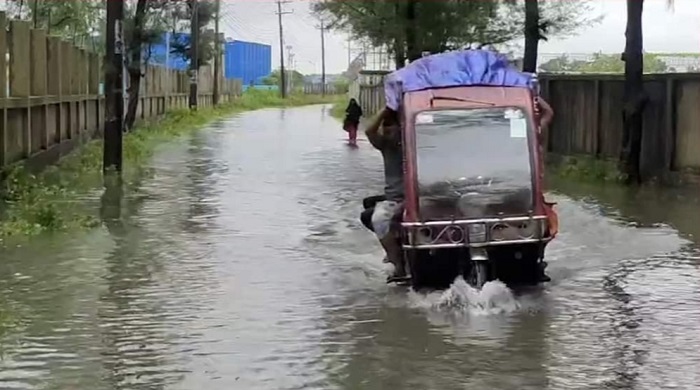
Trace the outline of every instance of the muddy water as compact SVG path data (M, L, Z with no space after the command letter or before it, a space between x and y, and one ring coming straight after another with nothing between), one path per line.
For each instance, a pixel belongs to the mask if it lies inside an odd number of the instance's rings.
M687 389L700 388L700 260L695 243L700 207L693 195L673 192L637 195L623 191L554 183L563 230L548 252L553 281L546 288L514 294L495 282L479 293L458 282L448 292L421 295L385 285L380 248L356 220L361 198L382 190L381 160L365 141L356 150L345 147L342 130L322 106L287 110L267 110L245 114L220 123L185 140L162 146L153 162L153 175L145 180L139 192L122 197L112 190L102 198L104 227L90 232L37 238L28 245L0 250L0 297L5 325L0 328L0 389L312 389ZM476 304L484 298L498 301L497 309L484 311Z

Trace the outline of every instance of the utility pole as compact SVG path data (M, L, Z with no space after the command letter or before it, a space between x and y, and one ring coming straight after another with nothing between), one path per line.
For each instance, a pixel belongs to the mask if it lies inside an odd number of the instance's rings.
M363 58L363 67L367 67L367 58L368 44L365 42L363 42L362 54Z
M322 60L321 58L322 70L321 80L322 84L322 96L325 96L326 92L326 79L325 56L325 31L326 25L325 27L324 23L321 19L319 28L321 33L321 52Z
M191 12L190 47L190 81L189 108L192 110L196 110L198 105L198 55L199 33L198 0L188 0Z
M165 92L165 109L167 110L169 109L170 99L169 97L171 85L170 70L170 45L172 37L170 32L165 32L165 38L166 42L165 43L166 48L165 57L165 66L166 70L165 77L166 80L165 85L166 85Z
M287 67L286 65L287 73L287 87L286 89L288 95L290 91L293 91L293 79L294 59L294 55L292 52L292 48L291 44L286 46L287 52Z
M124 0L107 0L106 5L107 28L106 33L106 48L105 87L106 111L104 134L103 161L103 170L114 169L118 172L122 172L122 140L124 107L123 92L123 57L124 53L123 36Z
M282 19L282 15L294 13L290 11L282 11L282 5L291 2L288 0L276 0L278 12L277 10L279 28L280 60L280 85L281 97L284 98L287 96L286 89L286 75L284 63L284 36Z
M221 52L221 47L222 43L220 40L220 32L219 28L220 22L220 18L221 0L216 0L215 30L215 48L214 71L213 99L213 105L215 106L219 105L220 84L221 60L222 55Z

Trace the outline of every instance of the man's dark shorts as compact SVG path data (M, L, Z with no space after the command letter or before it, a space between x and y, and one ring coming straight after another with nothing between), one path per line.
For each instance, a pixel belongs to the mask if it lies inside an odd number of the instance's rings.
M375 231L372 225L372 216L374 212L374 208L377 203L387 200L384 195L378 195L376 196L371 196L363 199L363 210L360 216L360 220L365 227L371 231Z

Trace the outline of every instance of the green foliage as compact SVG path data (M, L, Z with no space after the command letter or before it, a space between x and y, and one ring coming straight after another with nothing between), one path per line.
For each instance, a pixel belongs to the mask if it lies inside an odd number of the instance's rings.
M612 55L597 53L591 61L571 60L565 55L548 61L540 66L540 71L551 73L566 73L570 72L581 73L624 73L625 64L621 59L621 55ZM666 64L658 58L658 55L648 53L644 55L644 73L660 73L665 72L669 69Z
M102 29L100 26L104 24L104 5L102 0L7 0L8 15L13 19L30 21L38 28L43 28L53 35L59 36L80 45L85 45L99 52L104 46L99 36Z
M336 91L336 92L345 94L349 92L350 82L346 78L342 77L336 79L333 84Z
M479 47L506 43L522 36L525 16L523 0L483 1L419 1L415 0L395 1L388 0L366 1L322 0L312 5L313 10L321 17L328 20L331 27L349 32L356 39L366 40L373 45L387 47L399 54L412 50L419 53L426 52L434 53L464 47ZM541 1L541 21L549 36L567 35L584 25L598 21L587 17L589 0L575 1Z
M569 178L581 181L602 182L609 182L624 183L627 177L618 169L616 162L608 160L599 159L589 156L567 156L562 158L559 162L551 165L549 172L563 178Z
M8 0L8 13L13 19L28 20L39 28L45 28L51 35L56 35L82 46L86 46L97 52L104 53L105 20L106 16L104 0ZM189 31L190 14L187 0L138 0L125 2L124 41L127 52L126 60L128 66L139 70L145 58L141 59L141 53L152 45L158 43L165 32L172 31ZM214 56L214 34L205 27L212 25L215 15L216 6L214 0L200 0L198 4L200 34L199 59L200 66L210 63ZM190 59L189 43L172 41L172 53Z
M261 81L265 85L280 85L280 70L275 70ZM287 77L291 76L291 82L295 85L304 85L305 76L301 73L295 70L293 71L287 71Z
M13 236L27 236L73 228L89 228L100 224L94 211L81 200L100 190L102 183L102 140L96 140L83 145L80 149L63 159L57 166L49 168L39 175L30 174L19 165L9 168L4 174L5 180L0 183L0 244L7 238ZM143 166L150 158L155 146L170 139L193 131L214 120L239 112L269 107L282 107L333 102L338 97L325 97L309 95L292 95L285 99L280 98L275 91L250 90L234 101L215 108L204 108L197 111L181 110L170 111L162 120L141 122L135 130L124 135L125 182L128 183L143 173Z
M505 37L506 41L517 32L511 23L501 23L502 19L497 19L499 8L498 2L490 1L364 1L347 2L339 0L326 0L314 4L314 10L325 17L333 20L331 25L335 28L349 31L355 38L368 40L372 45L394 48L399 45L403 47L413 43L419 53L423 51L438 52L451 48L480 43L485 44L500 43ZM407 42L410 31L414 32L415 42Z
M197 4L199 37L198 44L198 66L200 67L211 63L215 56L216 38L214 31L204 28L213 24L216 14L216 0L199 0ZM174 9L170 12L180 21L179 26L186 28L186 32L190 30L191 12L190 6L182 7L182 0L164 2ZM189 61L191 57L189 41L172 40L170 44L171 46L171 53L182 57Z
M345 99L339 100L333 104L332 108L331 109L331 116L332 116L337 119L342 120L344 119L345 115L345 111L347 107L349 99L347 98L343 98Z
M599 23L603 20L603 15L593 16L593 9L589 0L577 0L555 1L539 0L539 9L540 17L539 24L541 39L545 41L552 37L565 37L573 35L582 28ZM502 0L506 5L509 14L514 16L517 25L524 26L525 20L525 0ZM521 37L522 33L519 31L516 38Z

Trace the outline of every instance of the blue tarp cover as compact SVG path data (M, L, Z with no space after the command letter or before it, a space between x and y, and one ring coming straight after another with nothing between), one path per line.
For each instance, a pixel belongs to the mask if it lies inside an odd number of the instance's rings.
M397 111L401 103L403 93L433 88L485 85L489 86L532 87L533 75L521 72L511 65L506 57L495 52L483 50L463 50L432 55L416 60L405 67L388 75L384 82L386 106Z

